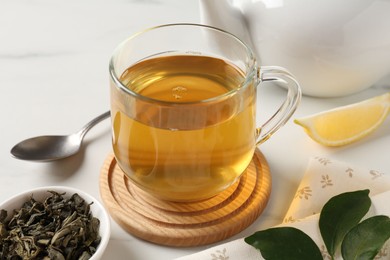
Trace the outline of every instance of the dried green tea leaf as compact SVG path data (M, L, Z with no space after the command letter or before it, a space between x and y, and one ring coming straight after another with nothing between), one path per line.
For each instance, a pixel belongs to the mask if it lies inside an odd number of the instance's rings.
M3 223L7 217L8 214L6 213L8 212L2 209L0 211L0 222L2 222Z
M390 218L387 216L379 215L367 219L363 221L359 224L350 230L346 235L342 243L342 255L345 260L358 259L374 259L384 244L390 237Z
M260 251L265 260L323 260L320 250L310 237L300 230L292 227L281 227L279 228L272 228L257 232L250 236L245 238L245 242L260 250Z
M99 220L92 216L90 209L90 204L86 203L83 198L77 194L73 194L68 200L64 198L65 193L60 194L54 191L48 191L51 195L42 202L37 201L32 197L27 201L23 205L20 209L15 210L7 221L7 212L3 210L0 211L0 259L87 259L92 256L100 242L99 228L100 224Z
M370 190L359 190L361 191L348 192L332 197L324 206L320 215L319 224L320 232L329 254L334 257L336 251L339 247L348 231L353 227L356 226L368 211L371 205L371 201L368 195Z
M54 260L65 260L65 258L61 251L61 250L58 249L52 246L49 246L47 250L48 251L48 255L49 259Z

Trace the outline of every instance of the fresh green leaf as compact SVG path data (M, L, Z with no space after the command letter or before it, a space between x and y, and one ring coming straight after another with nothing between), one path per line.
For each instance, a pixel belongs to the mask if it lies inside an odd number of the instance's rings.
M360 221L368 211L371 205L371 201L368 195L370 190L359 190L361 191L348 192L335 196L328 201L324 206L320 214L319 225L321 235L327 248L329 254L333 257L348 231L359 223Z
M346 235L342 243L342 255L345 260L356 259L373 259L378 253L382 247L385 242L390 238L390 217L381 215L369 218L363 221L358 225L352 229Z
M292 227L281 227L279 228L272 228L257 232L250 236L245 238L245 242L260 250L261 253L264 259L271 260L296 260L323 260L320 250L310 237L300 230Z

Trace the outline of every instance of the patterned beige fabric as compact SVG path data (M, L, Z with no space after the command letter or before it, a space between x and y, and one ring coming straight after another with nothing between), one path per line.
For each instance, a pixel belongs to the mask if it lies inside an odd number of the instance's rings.
M326 202L332 197L344 192L365 189L369 189L373 204L367 216L382 214L390 217L390 173L387 174L376 169L364 169L345 163L322 157L315 157L310 160L304 176L300 184L282 223L278 226L292 226L300 229L309 235L316 243L322 252L324 259L330 259L323 242L318 227L319 213ZM242 239L237 240L219 245L192 255L179 258L181 260L252 260L263 259L259 251L246 244ZM389 240L379 253L375 259L380 260L390 259L390 242ZM338 255L336 259L342 259Z

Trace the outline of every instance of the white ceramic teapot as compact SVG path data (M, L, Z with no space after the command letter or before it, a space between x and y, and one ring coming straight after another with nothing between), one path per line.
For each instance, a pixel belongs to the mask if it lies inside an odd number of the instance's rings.
M369 87L390 72L390 0L321 0L317 1L309 0L200 0L201 14L202 23L224 29L236 35L251 45L263 65L275 65L282 66L290 70L299 81L304 94L319 97L331 97L347 95L357 92Z

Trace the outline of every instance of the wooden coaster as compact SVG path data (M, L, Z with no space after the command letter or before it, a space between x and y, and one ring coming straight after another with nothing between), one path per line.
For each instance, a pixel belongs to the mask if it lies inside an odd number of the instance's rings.
M266 206L271 190L271 178L267 161L261 152L257 149L250 164L239 180L233 185L216 196L209 199L197 202L172 202L160 200L142 191L128 179L119 167L113 154L108 155L101 170L100 181L100 189L101 197L106 207L115 221L128 232L140 238L157 244L182 247L210 244L228 238L244 229L256 220Z

